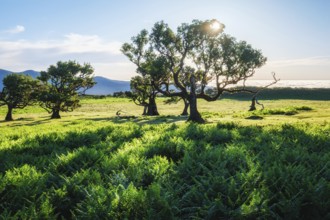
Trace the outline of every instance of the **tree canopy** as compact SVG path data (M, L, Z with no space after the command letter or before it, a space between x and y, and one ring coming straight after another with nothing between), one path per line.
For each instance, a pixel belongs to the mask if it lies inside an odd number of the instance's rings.
M153 55L151 50L147 50L145 49L148 44L149 40L148 33L146 30L142 30L138 35L132 38L132 43L127 43L123 44L121 51L128 57L130 61L134 63L137 67L136 72L140 74L140 76L132 77L130 85L132 93L132 97L131 97L135 104L139 105L144 107L143 115L159 115L155 99L158 92L155 87L155 82L153 78L151 78L151 63L153 60Z
M60 111L67 112L72 111L79 106L79 99L78 95L84 93L88 89L95 85L93 74L94 68L89 64L81 65L75 61L70 61L64 62L60 61L55 65L51 65L46 71L42 71L39 79L46 85L47 89L40 95L41 107L42 107L52 114L51 118L60 118Z
M133 43L124 45L123 50L130 60L137 65L137 72L141 72L143 76L149 75L153 86L158 92L170 97L180 97L187 100L190 106L190 115L188 120L202 123L204 122L197 108L197 99L200 98L210 101L215 101L225 92L247 92L256 93L245 88L233 88L229 85L234 85L241 81L245 82L248 78L253 76L256 69L264 65L267 59L263 56L261 51L253 48L246 41L238 41L233 37L223 32L225 26L216 20L208 20L204 21L194 20L190 24L184 23L179 26L175 32L168 25L162 21L155 24L150 34L146 30L142 30L140 34L136 37L132 38ZM211 83L214 85L210 93ZM171 85L175 87L175 89L171 88Z
M24 108L29 105L36 101L40 86L40 83L36 80L34 80L31 76L20 74L13 73L6 76L3 80L3 84L4 86L2 92L0 92L0 106L7 105L8 110L5 119L7 121L13 120L12 114L12 110L16 108Z
M131 91L132 93L130 97L136 105L143 106L144 110L142 115L148 115L149 98L151 97L155 97L156 96L155 91L155 89L151 86L150 77L149 77L136 76L131 78L130 85Z

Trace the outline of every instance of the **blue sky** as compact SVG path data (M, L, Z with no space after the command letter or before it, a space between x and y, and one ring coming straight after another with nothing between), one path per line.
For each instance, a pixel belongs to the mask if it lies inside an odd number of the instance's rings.
M120 51L121 45L135 35L142 29L150 29L156 21L164 20L174 29L183 22L190 22L194 19L216 19L226 25L225 32L235 37L239 40L245 40L255 48L260 49L268 59L267 64L256 72L254 79L272 79L270 72L275 71L277 76L283 80L288 79L330 79L330 1L326 0L201 0L116 0L27 0L0 0L0 69L5 69L13 71L21 71L29 69L44 70L50 65L60 60L76 60L81 63L89 61L95 69L95 74L105 76L112 79L129 80L131 76L135 74L135 68Z

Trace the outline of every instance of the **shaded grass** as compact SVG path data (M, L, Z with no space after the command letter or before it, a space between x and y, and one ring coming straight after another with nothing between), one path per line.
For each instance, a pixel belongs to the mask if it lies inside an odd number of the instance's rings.
M61 120L49 120L49 114L34 112L35 106L16 116L22 119L12 122L0 122L0 216L4 219L50 219L86 219L231 219L329 219L330 170L329 166L330 156L330 102L292 100L264 101L265 111L247 112L250 101L221 100L210 103L199 101L199 109L208 122L204 125L185 123L186 117L179 116L183 107L182 103L169 106L161 104L163 99L159 99L159 110L163 115L156 117L144 117L138 116L142 110L126 99L107 98L98 100L88 99L82 100L83 106L72 113L63 113ZM117 118L114 113L121 109L138 117L129 119ZM5 111L0 107L0 113Z
M269 126L247 126L234 123L219 123L200 125L192 123L173 124L162 123L141 125L131 122L117 123L107 120L93 121L89 119L61 123L57 121L49 124L37 124L33 127L27 126L0 128L4 138L0 142L0 212L2 218L75 218L140 219L144 218L161 219L189 219L268 218L320 219L329 217L330 162L330 124L281 124Z

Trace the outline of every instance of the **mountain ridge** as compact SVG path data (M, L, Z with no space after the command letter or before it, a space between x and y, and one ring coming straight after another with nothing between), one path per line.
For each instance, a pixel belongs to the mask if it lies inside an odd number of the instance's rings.
M115 92L120 92L129 91L130 89L130 82L128 81L113 80L105 77L99 76L95 76L94 79L97 84L93 87L92 88L87 90L85 94L92 95L107 95L112 94ZM35 78L40 75L40 72L32 70L26 70L22 72L12 72L7 70L1 69L0 70L0 90L2 90L3 86L3 78L7 75L11 74L12 73L25 74Z

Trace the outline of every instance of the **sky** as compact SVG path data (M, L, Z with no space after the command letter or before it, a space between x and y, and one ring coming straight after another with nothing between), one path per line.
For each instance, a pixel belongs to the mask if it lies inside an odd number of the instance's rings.
M58 61L75 60L80 63L90 63L95 69L95 75L102 76L117 80L128 80L135 75L135 66L120 52L120 48L123 43L128 42L143 29L151 30L154 23L162 20L175 30L181 23L190 23L193 19L204 20L217 19L226 26L224 32L240 40L246 41L268 58L266 65L257 70L253 80L272 79L271 72L275 72L277 77L283 80L330 80L330 0L324 0L157 0L0 0L0 69L18 72L31 69L38 71L45 70Z

